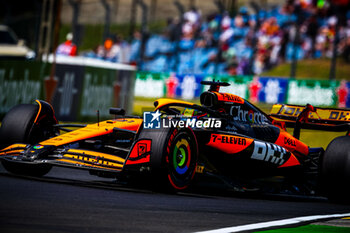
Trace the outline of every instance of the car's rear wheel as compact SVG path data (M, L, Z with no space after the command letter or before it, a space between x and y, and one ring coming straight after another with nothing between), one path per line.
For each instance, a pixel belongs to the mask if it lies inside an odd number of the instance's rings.
M145 129L140 133L140 138L145 138L152 139L151 156L151 164L153 187L160 188L164 190L173 190L177 191L186 189L191 183L195 174L197 162L197 156L198 152L196 139L194 134L191 129L166 128L161 129Z
M48 121L41 119L41 123L35 124L34 122L39 110L39 106L32 104L22 104L16 106L9 111L2 120L2 124L0 130L0 141L3 148L9 145L16 143L23 143L34 144L41 141L46 139L49 135L48 131L52 131L52 129L47 130L48 124L47 126ZM48 164L30 164L14 162L7 160L2 160L2 164L6 170L12 173L16 174L36 176L40 176L44 175L50 171L52 166Z
M348 201L350 194L350 184L349 186L350 178L350 136L343 136L334 139L328 146L326 150L322 159L321 170L321 181L323 192L327 195L330 200L340 202Z

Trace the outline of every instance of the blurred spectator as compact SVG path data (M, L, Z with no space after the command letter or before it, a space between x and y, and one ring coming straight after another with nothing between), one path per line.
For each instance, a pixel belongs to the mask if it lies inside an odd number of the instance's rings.
M184 21L182 28L182 33L184 38L191 39L196 36L198 31L200 27L201 14L195 7L191 7L190 11L184 13L183 17Z
M142 36L140 32L139 31L135 31L133 35L133 39L131 43L130 54L130 62L132 65L136 65L140 57L141 43Z
M177 41L181 36L182 28L181 28L182 26L178 17L173 18L168 18L167 22L167 26L166 31L169 36L170 41Z
M56 49L56 54L58 55L75 56L77 55L77 46L72 42L73 38L73 34L72 33L68 33L66 36L66 41L58 46L57 51Z
M341 43L340 45L342 49L343 53L343 57L346 62L349 63L350 63L350 10L348 14L347 24L343 32L343 36L344 38Z
M141 69L146 71L209 74L227 74L236 75L259 74L293 58L304 59L327 57L332 57L336 28L339 28L339 41L337 49L338 53L342 55L346 61L350 63L350 6L340 8L336 8L331 0L286 0L281 6L268 9L261 9L253 13L246 7L241 7L236 15L230 16L227 12L222 15L216 12L203 17L198 9L193 7L182 15L182 19L177 17L167 19L167 26L160 35L152 34L143 37L140 32L136 31L132 42L129 46L126 42L107 40L104 45L98 48L97 57L108 60L120 62L128 62L132 64L140 64L141 52L141 38L145 40L145 49Z
M119 57L121 49L120 43L120 39L117 37L114 38L114 40L110 37L106 39L103 45L100 45L97 49L97 57L101 59L113 62L118 62Z

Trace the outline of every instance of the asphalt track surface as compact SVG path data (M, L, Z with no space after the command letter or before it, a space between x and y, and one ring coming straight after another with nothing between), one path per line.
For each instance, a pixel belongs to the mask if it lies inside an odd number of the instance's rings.
M43 178L37 179L12 175L8 173L0 166L0 232L31 232L35 233L48 232L187 232L193 232L289 218L311 215L343 213L350 212L350 206L330 203L323 198L309 198L261 195L252 197L243 195L228 195L219 193L215 195L199 192L168 194L153 192L147 189L131 188L124 185L116 184L113 179L108 179L91 176L85 171L54 167L51 172Z

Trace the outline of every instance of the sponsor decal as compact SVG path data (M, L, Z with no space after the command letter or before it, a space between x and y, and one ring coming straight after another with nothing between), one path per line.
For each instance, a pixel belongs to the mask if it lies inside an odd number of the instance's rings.
M237 128L235 126L231 125L228 125L224 128L228 131L235 132L237 132Z
M199 85L196 80L195 76L191 75L188 75L184 77L180 86L181 91L182 89L181 98L186 99L192 99L195 97L195 93L199 86Z
M283 114L297 117L302 111L305 108L303 107L285 107L282 112L281 114Z
M240 97L232 94L224 93L217 93L218 99L220 101L224 101L237 103L242 104L244 103L244 100Z
M130 154L126 162L126 165L128 165L146 163L150 161L150 154L147 152L150 152L151 148L151 140L149 139L143 139L139 141L132 147Z
M196 173L203 173L204 169L204 166L198 165L196 167Z
M252 159L264 161L279 165L282 165L286 161L288 154L288 152L282 147L274 144L257 141L254 141L254 149L251 157Z
M93 164L89 165L91 164L83 164L88 166L95 165L107 166L109 167L118 168L122 167L122 165L118 163L105 160L103 157L99 157L95 156L93 157L89 157L89 155L77 155L67 154L63 154L63 158L69 158L79 160L83 162L89 162ZM75 163L75 161L67 161L65 162Z
M137 73L135 84L135 96L149 97L156 98L163 97L164 95L164 90L165 80L160 77L157 75L153 74L149 74Z
M258 112L256 112L252 110L243 110L242 111L241 106L232 106L230 110L230 115L234 116L233 117L233 120L247 122L258 124L267 124L268 122L268 120L265 115L262 114Z
M167 152L169 155L170 151L171 145L175 137L178 132L177 128L176 130L175 128L171 135L168 141L167 148Z
M44 146L40 145L36 145L32 148L38 150L44 148Z
M272 103L270 104L281 103L285 103L286 101L286 96L288 84L289 80L287 79L271 77L261 77L260 76L259 81L263 86L263 87L259 94L259 102Z
M333 120L345 121L349 121L350 119L350 112L340 111L331 111L328 119Z
M238 145L244 145L244 147L247 143L246 144L246 139L241 137L237 137L231 136L220 135L212 134L212 142L220 141L222 143L226 143Z
M62 141L64 139L56 137L49 140L58 141Z
M296 139L286 131L281 131L279 136L277 140L273 143L283 147L289 151L289 152L293 152L296 151L299 153L306 155L308 154L308 146L305 144Z
M230 135L216 134L212 134L209 143L207 143L207 145L220 150L228 154L233 154L238 153L242 151L248 147L253 141L253 139L237 136Z
M147 152L147 144L145 143L138 143L137 146L138 156L140 156Z
M346 121L350 121L350 111L348 110L338 110L326 109L316 108L316 113L311 112L308 119L327 120ZM284 106L279 114L280 115L282 115L294 117L298 117L301 112L303 111L304 107L292 106Z
M282 91L280 84L278 80L269 79L267 82L265 88L264 86L265 98L265 102L268 103L277 103L279 98L279 95Z
M287 145L294 147L296 147L296 140L292 139L293 138L284 137L284 144Z
M287 98L287 102L290 104L304 105L308 103L312 105L321 106L334 106L336 103L336 97L335 88L337 83L328 81L324 82L318 81L308 81L304 80L300 81L294 81L289 81Z

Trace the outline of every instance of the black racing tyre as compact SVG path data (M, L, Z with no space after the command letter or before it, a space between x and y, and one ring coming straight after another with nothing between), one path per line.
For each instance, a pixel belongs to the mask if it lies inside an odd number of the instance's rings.
M327 196L331 201L343 202L349 200L350 190L350 136L343 136L334 139L328 146L326 150L322 159L321 168L321 180L322 190Z
M195 174L197 164L198 150L195 135L191 129L165 128L160 129L143 129L138 138L146 138L152 140L151 152L151 156L150 160L151 164L152 180L152 185L156 190L169 191L178 191L186 189L191 183Z
M0 130L0 141L2 146L5 147L11 144L16 143L29 143L30 138L28 137L32 128L36 115L38 111L38 106L29 104L22 104L16 106L9 111L2 120L2 124Z
M22 104L16 106L9 111L2 120L2 124L0 130L0 142L3 147L16 143L23 143L34 144L41 141L46 139L47 136L44 132L39 125L34 125L34 122L37 115L39 106L30 104ZM48 164L25 164L13 162L7 160L3 160L2 163L5 169L10 172L16 174L36 176L40 176L44 175L49 172L52 166Z

